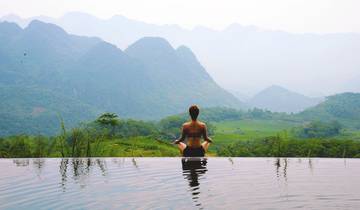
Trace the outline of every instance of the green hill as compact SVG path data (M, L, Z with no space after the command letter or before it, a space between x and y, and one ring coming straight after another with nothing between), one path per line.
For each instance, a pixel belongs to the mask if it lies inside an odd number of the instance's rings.
M349 93L335 94L337 95L328 96L325 101L314 107L308 109L298 114L297 116L302 118L306 120L315 120L330 121L335 120L340 121L344 123L349 126L353 127L360 128L360 93L353 93L347 92Z
M4 136L16 134L43 134L50 135L58 132L60 128L60 117L63 118L66 126L71 127L76 126L80 119L83 120L89 120L94 118L101 111L94 107L73 98L50 91L33 87L25 87L7 86L9 87L0 86L0 116L1 120L0 127L0 134Z
M7 135L21 133L31 133L52 134L59 128L57 115L61 115L69 126L88 119L101 111L114 112L125 118L150 119L159 119L165 116L182 112L191 104L195 103L203 107L225 106L239 108L244 106L236 98L216 84L197 60L194 54L187 47L172 48L165 39L153 37L143 38L129 47L125 52L116 47L97 38L70 35L58 26L34 20L24 30L13 23L4 22L0 23L0 89L1 106L0 118L5 119L0 122L0 135ZM34 109L37 114L32 116Z

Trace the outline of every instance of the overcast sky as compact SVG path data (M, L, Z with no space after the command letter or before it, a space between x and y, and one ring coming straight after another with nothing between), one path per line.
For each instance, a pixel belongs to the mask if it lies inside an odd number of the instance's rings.
M108 18L114 15L123 15L130 18L157 24L178 24L187 28L191 28L197 25L201 25L216 29L221 29L232 23L239 23L245 25L253 25L268 29L277 29L292 32L310 32L323 33L346 32L360 32L360 0L215 0L101 0L4 0L0 0L0 16L6 15L11 13L24 17L43 15L54 17L58 17L67 12L74 11L79 11L89 13L101 18Z

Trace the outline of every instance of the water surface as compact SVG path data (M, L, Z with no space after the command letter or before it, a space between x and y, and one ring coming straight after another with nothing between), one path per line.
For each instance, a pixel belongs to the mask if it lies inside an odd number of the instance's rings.
M308 159L286 158L279 159L273 158L212 158L186 161L180 158L94 158L90 159L0 159L0 209L291 209L295 208L306 209L360 209L360 159Z

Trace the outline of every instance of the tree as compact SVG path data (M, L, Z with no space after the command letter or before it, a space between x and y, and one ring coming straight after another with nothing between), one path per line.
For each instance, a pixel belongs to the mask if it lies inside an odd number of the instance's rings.
M175 138L180 135L181 126L186 122L186 118L184 118L180 116L172 116L162 119L159 123L159 124L163 137L168 138Z
M113 136L115 131L116 126L119 125L120 121L120 120L116 114L114 113L104 113L97 118L96 122L102 126L109 128L107 127L111 127L110 136Z
M114 113L105 113L101 115L97 118L96 122L101 123L99 124L106 125L115 126L119 124L119 120L118 115L117 115Z
M312 121L304 126L299 130L297 135L300 137L305 138L319 138L330 137L335 136L340 134L342 127L342 126L339 122L335 121L329 122L316 121Z

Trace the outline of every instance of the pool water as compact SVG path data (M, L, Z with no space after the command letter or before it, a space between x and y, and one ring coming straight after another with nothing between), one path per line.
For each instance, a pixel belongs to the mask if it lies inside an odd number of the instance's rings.
M0 159L0 209L149 209L291 209L295 208L304 209L360 209L360 159L342 159L254 158L218 158L196 159L166 158L93 158L89 159Z

